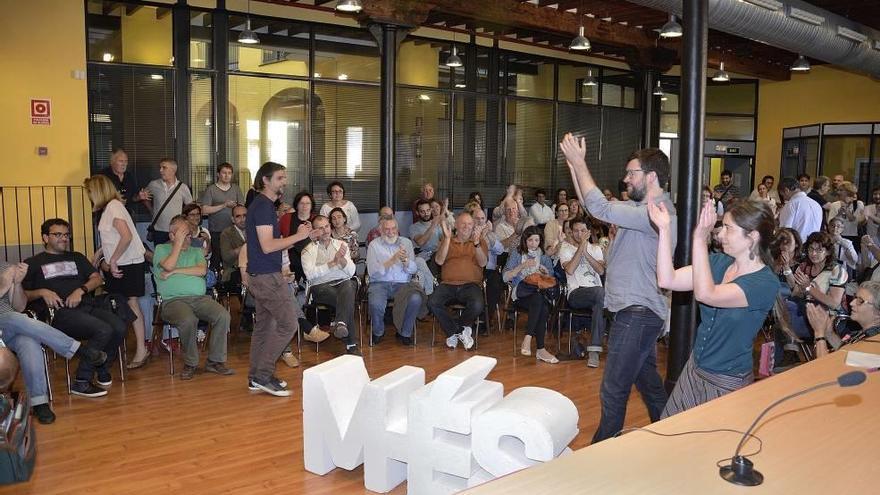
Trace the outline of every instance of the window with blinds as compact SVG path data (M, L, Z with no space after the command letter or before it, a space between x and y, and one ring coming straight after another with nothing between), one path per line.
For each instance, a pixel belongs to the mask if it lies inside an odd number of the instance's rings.
M623 178L625 166L629 155L641 147L641 117L639 111L604 107L602 113L601 147L597 167L591 168L595 180L602 187L612 188L613 193L619 180Z
M585 138L587 151L586 160L591 171L595 174L600 171L599 151L600 151L601 108L596 106L589 106L559 103L558 112L556 143L560 142L566 133L570 133L579 138ZM570 174L563 155L557 145L554 150L556 172L552 190L554 191L559 188L566 188L573 196L574 190ZM599 180L600 187L611 187L614 191L617 184L606 184ZM548 192L548 197L552 194Z
M449 196L449 178L451 153L450 98L448 93L420 88L398 88L397 93L396 135L397 145L395 152L395 210L407 211L419 194L422 185L429 182L434 185L436 196L442 198Z
M535 188L546 188L550 183L557 141L552 131L553 113L553 103L540 101L507 98L506 127L507 131L505 173L508 183L515 183L523 187L526 204L534 197Z
M312 148L311 189L318 207L330 199L325 189L329 183L337 180L343 183L346 199L353 202L360 211L378 211L380 198L378 193L380 168L380 90L376 86L315 82L312 104L311 143Z
M311 187L308 166L308 140L309 90L308 82L274 78L229 75L229 104L227 136L227 159L239 172L239 180L249 185L259 168L265 161L274 161L287 167L288 186L284 196L291 200L299 190Z
M92 173L98 172L109 164L110 154L114 148L124 148L128 154L128 170L134 174L139 187L145 187L148 182L158 177L158 165L161 158L174 156L174 124L173 71L169 69L88 64L88 106L89 118L90 166ZM147 211L138 205L134 212L136 221L145 221L149 219Z
M208 185L215 181L216 160L215 147L213 100L213 79L211 75L194 73L190 78L190 177L182 179L189 183L194 197L198 198Z
M507 179L501 166L503 155L501 125L503 121L501 100L499 98L455 93L454 98L456 111L453 126L453 144L452 148L453 160L452 181L450 181L451 203L454 207L461 207L466 203L471 192L480 192L487 206L503 197L507 184Z

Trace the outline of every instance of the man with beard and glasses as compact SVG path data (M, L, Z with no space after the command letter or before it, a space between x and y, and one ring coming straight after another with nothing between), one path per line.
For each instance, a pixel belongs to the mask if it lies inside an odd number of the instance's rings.
M585 162L586 146L583 138L577 139L568 132L560 145L570 170L578 197L591 215L600 220L617 226L617 235L609 250L606 267L605 308L615 314L609 334L608 351L600 394L602 411L600 424L593 438L594 443L612 437L622 429L631 388L635 384L646 404L651 422L659 419L668 397L656 365L656 340L661 335L668 310L667 299L657 284L656 263L656 248L658 235L648 216L647 203L662 203L670 213L672 232L677 227L673 203L664 189L669 177L669 164L667 156L657 148L642 149L633 153L626 164L624 180L630 200L609 202L597 186Z
M265 162L256 173L255 183L258 193L248 209L246 220L246 243L248 287L255 300L257 319L251 340L250 354L249 389L264 392L274 396L286 397L291 395L286 383L274 375L275 363L299 328L298 317L303 315L301 309L289 288L287 281L282 274L282 251L289 249L298 242L308 237L312 229L310 223L303 223L298 226L296 232L287 237L282 237L275 209L275 201L281 198L287 184L286 168L278 163Z

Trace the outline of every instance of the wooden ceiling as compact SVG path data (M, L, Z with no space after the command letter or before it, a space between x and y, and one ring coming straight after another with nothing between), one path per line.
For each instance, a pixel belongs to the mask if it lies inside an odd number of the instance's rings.
M665 71L679 61L680 40L659 39L658 30L668 19L667 13L623 0L362 0L365 8L358 18L365 22L370 20L396 23L411 26L427 26L472 32L505 40L514 40L566 50L582 21L592 45L591 54L624 61L634 67L645 67ZM733 72L769 79L784 80L790 77L789 67L798 54L758 42L709 29L709 67L716 67L723 60L727 69ZM808 0L812 4L880 30L880 0ZM336 0L259 0L279 4L313 4L320 7L333 8Z

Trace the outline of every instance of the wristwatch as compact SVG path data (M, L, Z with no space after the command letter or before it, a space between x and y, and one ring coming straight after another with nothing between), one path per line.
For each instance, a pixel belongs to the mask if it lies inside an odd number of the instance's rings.
M789 276L793 274L793 272L790 268L786 268L782 273L783 276Z
M86 285L84 284L80 286L79 289L82 290L83 294L84 295L88 294L89 291Z

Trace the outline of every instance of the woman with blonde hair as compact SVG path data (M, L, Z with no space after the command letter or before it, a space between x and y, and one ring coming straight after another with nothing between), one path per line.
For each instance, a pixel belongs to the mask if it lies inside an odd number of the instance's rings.
M129 307L136 318L132 324L136 337L137 348L134 357L126 366L130 369L139 368L146 364L150 356L145 345L145 322L137 299L145 294L144 273L145 250L139 238L133 221L121 200L120 195L111 181L105 175L95 175L84 180L84 187L93 205L93 211L101 213L97 226L105 259L101 265L105 281L106 290L110 293L119 294L125 297Z

